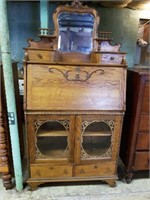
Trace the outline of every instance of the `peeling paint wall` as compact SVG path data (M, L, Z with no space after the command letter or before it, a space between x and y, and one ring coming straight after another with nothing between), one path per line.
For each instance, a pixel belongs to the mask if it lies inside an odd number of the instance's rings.
M149 19L150 15L148 11L143 11L127 9L107 8L98 7L93 4L93 6L98 12L100 16L100 22L99 31L112 31L114 40L113 43L119 42L122 44L121 51L127 52L127 62L129 67L132 67L134 64L134 59L136 47L136 42L138 29L139 19L142 18ZM22 67L22 62L24 54L23 48L28 46L27 41L28 38L32 38L37 40L38 29L40 26L40 13L39 1L24 1L20 2L16 1L8 1L8 12L9 22L10 34L12 53L12 59L19 62L19 67ZM53 2L49 2L49 27L53 28L54 27L53 23L52 14L56 8L57 4Z

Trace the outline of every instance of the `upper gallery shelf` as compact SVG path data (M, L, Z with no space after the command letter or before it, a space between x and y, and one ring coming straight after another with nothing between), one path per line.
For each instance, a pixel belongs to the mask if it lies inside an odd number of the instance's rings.
M126 64L125 59L125 53L119 51L121 44L110 45L111 39L112 41L111 32L98 32L98 29L100 17L98 16L97 12L94 8L90 8L82 5L82 3L76 0L70 4L58 6L53 14L54 30L48 29L40 29L40 41L35 41L31 39L28 40L29 46L30 47L26 48L25 61L33 61L57 63L61 62L62 63L76 63L80 62L81 63L114 64Z

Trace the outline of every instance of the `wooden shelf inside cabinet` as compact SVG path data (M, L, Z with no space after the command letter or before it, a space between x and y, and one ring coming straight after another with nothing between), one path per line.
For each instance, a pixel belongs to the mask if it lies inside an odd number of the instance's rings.
M41 132L40 130L40 134L39 132L37 136L40 137L58 137L56 136L61 137L68 136L68 133L65 131L53 131L55 130L51 131L47 130L42 130Z
M85 132L84 131L83 136L91 136L95 137L96 136L101 136L99 137L104 136L111 136L111 134L112 136L111 131L103 131L99 132Z

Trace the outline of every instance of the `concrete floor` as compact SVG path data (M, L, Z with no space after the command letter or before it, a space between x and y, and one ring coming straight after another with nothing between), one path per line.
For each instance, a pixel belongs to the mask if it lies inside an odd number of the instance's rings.
M17 192L15 188L11 190L5 190L5 189L2 184L2 180L0 178L0 200L150 200L150 179L148 178L135 178L137 179L133 179L131 183L127 184L124 179L122 180L118 180L117 182L117 186L114 188L109 187L108 185L100 182L88 182L87 184L79 182L81 183L72 184L72 185L68 183L66 184L60 184L62 183L56 184L55 182L55 185L51 184L51 186L40 186L34 191L29 191L29 189L27 185L22 192Z

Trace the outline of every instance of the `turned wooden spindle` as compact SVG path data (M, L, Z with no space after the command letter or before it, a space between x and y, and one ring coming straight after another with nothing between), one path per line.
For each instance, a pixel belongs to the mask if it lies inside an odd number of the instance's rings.
M0 102L0 172L2 172L2 176L3 184L6 189L11 189L12 187L11 177L10 170L8 166L9 165L8 162L9 158L8 157L7 140L6 139L6 130L4 125L4 121L2 109L2 102Z

